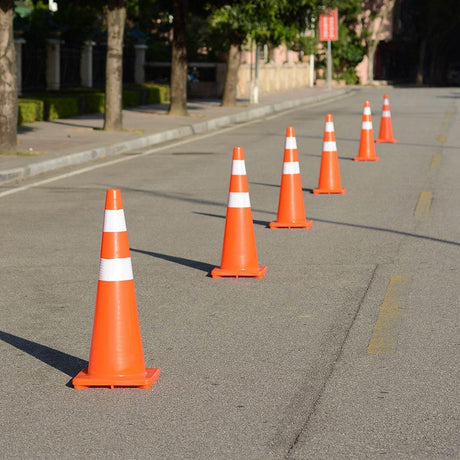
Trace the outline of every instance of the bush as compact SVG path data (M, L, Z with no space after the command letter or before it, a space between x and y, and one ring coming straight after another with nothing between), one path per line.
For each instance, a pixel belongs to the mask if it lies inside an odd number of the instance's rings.
M99 113L103 113L105 109L105 93L88 92L90 93L84 93L78 94L79 113L82 114Z
M152 104L163 103L169 100L169 86L155 84L155 83L150 82L148 83L133 85L128 85L126 89L140 92L139 93L139 104Z
M169 86L151 85L153 86L148 87L149 93L148 91L148 95L147 104L150 104L163 103L169 100L170 96Z
M123 103L123 107L135 107L139 105L140 99L140 95L138 91L134 90L124 90L123 93L122 97Z
M35 121L36 121L36 105L32 102L25 102L25 101L21 103L18 103L18 123L20 124L27 123L31 123Z
M44 98L45 106L45 120L49 121L61 118L68 118L79 114L78 102L78 98L74 97L53 97L51 98Z
M50 96L49 93L38 93L30 94L29 98L22 98L18 100L18 124L47 120L46 121L86 114L95 113L103 113L105 110L105 94L96 89L86 88L71 88L65 93L61 93L55 96ZM169 86L160 85L153 83L147 83L140 85L128 85L123 91L123 107L133 107L143 104L150 104L163 103L169 100Z
M35 99L18 99L18 124L31 123L37 121L43 121L44 117L44 105L43 101Z

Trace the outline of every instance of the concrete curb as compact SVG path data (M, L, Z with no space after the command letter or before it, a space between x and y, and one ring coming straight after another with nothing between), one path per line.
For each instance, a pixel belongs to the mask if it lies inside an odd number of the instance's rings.
M237 113L181 127L111 145L98 147L84 151L70 154L18 168L0 171L0 184L4 184L65 167L83 163L100 158L118 155L133 150L147 147L169 141L225 127L234 124L241 123L293 108L318 102L326 102L353 93L353 89L336 90L332 93L325 93L300 99L290 100L250 109Z

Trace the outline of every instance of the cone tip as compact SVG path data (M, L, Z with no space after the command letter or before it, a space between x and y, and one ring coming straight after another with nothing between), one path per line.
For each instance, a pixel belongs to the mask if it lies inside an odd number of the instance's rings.
M289 125L286 129L286 137L295 137L295 132L294 127L290 126Z
M326 122L332 122L333 120L333 115L331 114L326 114Z
M121 192L119 189L107 189L106 194L106 198L105 209L108 210L116 210L123 209L123 205L122 201Z
M244 160L244 154L243 147L239 147L239 146L233 148L233 160Z
M364 103L364 107L370 107L370 101L366 100Z
M388 94L384 94L384 99L388 99Z

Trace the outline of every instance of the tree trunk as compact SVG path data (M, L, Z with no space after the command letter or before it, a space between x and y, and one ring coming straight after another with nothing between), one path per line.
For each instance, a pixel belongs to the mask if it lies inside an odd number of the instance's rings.
M238 75L241 59L240 45L231 44L228 52L227 63L227 68L224 89L222 100L222 106L230 107L236 105L237 93Z
M106 72L105 95L106 95L104 121L104 130L117 131L122 130L122 97L123 75L123 41L124 29L126 18L126 0L111 0L108 2L107 17L107 32L108 36L107 47Z
M420 46L419 52L419 56L417 69L416 82L417 85L423 85L424 81L424 64L425 60L426 48L427 43L426 39L423 39Z
M378 9L375 12L376 16L369 24L365 24L365 28L372 32L370 38L369 36L367 58L368 56L367 75L367 82L371 84L374 80L374 66L375 54L379 44L382 31L386 22L392 13L395 5L395 0L383 0L382 4L378 5L377 3L373 6ZM374 28L377 23L377 29Z
M187 10L188 4L187 0L173 0L173 35L171 65L171 89L169 115L187 116L187 63L186 40L187 33L186 26Z
M18 110L17 99L16 64L13 28L14 0L0 0L0 153L15 153L17 149L17 114Z
M377 39L376 41L372 41L369 45L368 52L367 57L368 55L367 72L367 83L369 84L373 83L374 79L374 66L375 54L377 49L378 43Z

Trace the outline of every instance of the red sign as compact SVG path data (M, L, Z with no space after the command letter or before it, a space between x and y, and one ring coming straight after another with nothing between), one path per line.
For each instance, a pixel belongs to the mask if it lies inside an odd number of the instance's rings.
M333 9L326 9L324 14L320 15L319 21L320 41L334 41L338 40L338 12L337 8Z

